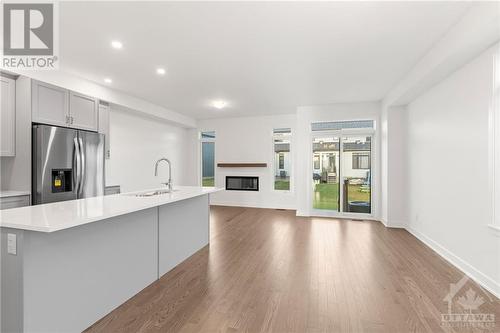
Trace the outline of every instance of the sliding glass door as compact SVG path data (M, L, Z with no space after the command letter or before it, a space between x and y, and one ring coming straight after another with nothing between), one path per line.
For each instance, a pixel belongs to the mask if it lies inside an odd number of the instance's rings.
M350 213L360 213L371 214L371 150L371 136L342 136L342 185L343 197L342 211Z
M372 135L325 135L317 133L312 139L312 208L319 211L337 213L371 214L372 206L371 190L372 178Z
M340 161L339 157L340 151L340 138L333 136L322 137L314 138L312 143L313 159L313 171L312 175L313 189L313 209L339 211L340 200L339 181Z

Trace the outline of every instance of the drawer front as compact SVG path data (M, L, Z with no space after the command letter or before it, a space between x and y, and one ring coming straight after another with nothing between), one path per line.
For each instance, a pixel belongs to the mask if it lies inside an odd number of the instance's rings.
M26 196L19 196L4 198L0 198L0 209L7 209L20 207L29 206L30 204L30 198L27 194Z
M106 187L105 188L105 195L121 194L120 186L108 186Z

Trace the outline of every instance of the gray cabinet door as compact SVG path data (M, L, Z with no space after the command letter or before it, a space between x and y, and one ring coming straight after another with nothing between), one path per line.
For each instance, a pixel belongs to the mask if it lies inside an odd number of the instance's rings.
M110 109L109 105L103 104L99 104L99 119L98 132L102 134L104 134L105 146L105 158L108 159L110 158Z
M82 129L87 130L97 131L98 116L98 101L96 98L88 96L74 92L70 92L70 102L69 111L71 122L70 126L74 128Z
M33 122L61 126L69 126L69 94L68 90L39 81L33 80L32 83L32 114Z
M16 196L10 197L0 198L0 210L28 206L30 205L30 196L28 195L19 195L21 196Z
M15 116L15 80L6 77L0 76L1 89L0 96L0 156L15 156L15 129L16 125Z

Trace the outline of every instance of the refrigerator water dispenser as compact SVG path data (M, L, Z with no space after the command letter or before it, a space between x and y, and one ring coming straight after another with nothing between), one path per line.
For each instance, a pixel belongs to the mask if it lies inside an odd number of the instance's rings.
M72 190L72 169L52 169L52 193L67 192L71 192Z

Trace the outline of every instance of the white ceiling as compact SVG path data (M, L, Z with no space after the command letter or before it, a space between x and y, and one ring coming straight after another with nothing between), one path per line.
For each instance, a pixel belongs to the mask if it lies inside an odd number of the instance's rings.
M61 69L102 84L105 76L113 79L112 87L197 119L217 117L287 113L295 112L295 106L380 100L417 62L426 52L464 13L471 4L463 2L262 2L104 2L60 2L60 51ZM219 110L212 108L209 103L216 98L229 101L229 107ZM114 38L123 41L123 50L112 49L109 44ZM165 67L168 73L161 78L155 72L157 66Z

